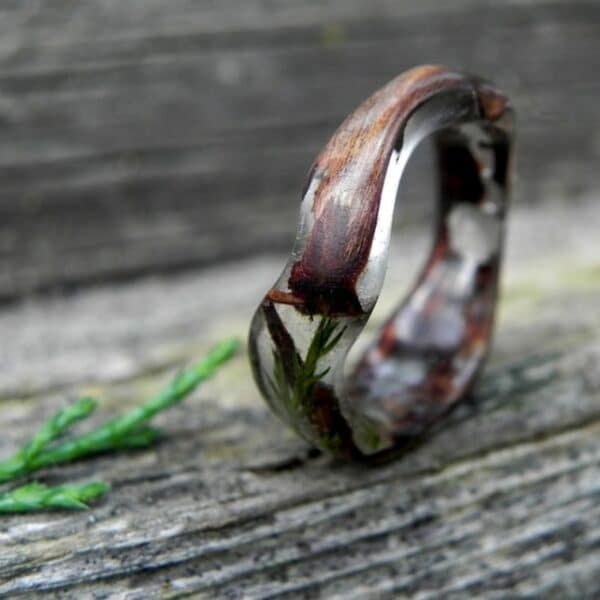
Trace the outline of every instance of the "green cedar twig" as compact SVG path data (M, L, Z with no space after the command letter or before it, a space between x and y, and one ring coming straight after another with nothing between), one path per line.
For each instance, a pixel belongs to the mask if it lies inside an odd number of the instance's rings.
M147 424L157 413L171 407L191 393L198 384L212 376L218 368L234 354L238 344L237 340L227 340L218 346L193 367L177 375L167 387L151 399L122 416L107 422L85 434L57 442L75 423L91 415L97 406L93 398L84 398L60 411L41 428L31 441L12 457L0 463L0 484L16 479L48 466L70 462L103 452L150 446L158 437L160 432ZM78 486L60 486L51 488L40 484L29 484L0 495L0 512L21 512L46 508L86 508L85 501L99 497L109 489L102 481Z
M56 508L62 509L81 510L88 508L86 502L97 499L109 491L110 486L102 482L90 482L90 483L49 487L39 483L30 483L0 495L0 513L24 513Z
M6 482L19 476L31 465L33 460L53 441L60 437L77 422L86 418L93 413L97 405L95 399L84 397L63 409L53 416L16 455L0 464L0 483Z
M71 427L77 422L86 418L92 414L97 407L97 403L95 399L89 397L85 397L80 399L73 404L61 410L42 427L32 439L29 444L25 446L21 452L22 458L27 462L31 461L37 455L50 443L60 437Z

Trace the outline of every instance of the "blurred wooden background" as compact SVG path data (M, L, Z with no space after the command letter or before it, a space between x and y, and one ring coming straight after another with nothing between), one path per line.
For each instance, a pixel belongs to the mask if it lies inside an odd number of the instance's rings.
M86 1L4 1L0 10L0 299L14 299L34 291L69 289L89 282L120 280L143 274L201 266L258 252L288 248L295 225L301 186L311 159L345 115L372 91L403 70L420 63L442 63L493 78L513 96L519 115L520 161L518 203L543 203L560 193L572 199L599 184L599 138L600 2L456 0L452 1L342 0L243 0L170 0ZM421 197L409 191L403 203L418 216ZM422 167L414 181L423 181L427 171Z

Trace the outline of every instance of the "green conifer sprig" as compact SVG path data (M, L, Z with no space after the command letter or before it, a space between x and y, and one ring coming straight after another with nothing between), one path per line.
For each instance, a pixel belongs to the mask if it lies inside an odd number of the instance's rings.
M87 418L95 411L97 404L95 399L88 397L82 398L58 412L12 457L0 463L0 483L5 483L31 474L46 467L73 462L96 454L150 446L161 433L148 424L155 415L179 402L187 396L202 382L212 376L221 365L232 357L238 345L237 340L227 340L219 345L193 367L178 374L166 388L147 401L121 416L111 420L82 435L66 437L76 423ZM100 497L108 491L109 485L100 481L85 484L48 487L38 483L30 483L4 493L0 493L0 513L28 512L53 508L72 509L88 508L86 502Z
M346 327L340 327L340 323L328 317L322 317L313 335L304 360L296 353L292 365L292 373L286 373L282 356L278 349L273 349L273 357L274 361L273 378L268 378L269 383L275 395L281 399L291 408L301 414L306 414L310 409L309 403L314 386L330 371L330 367L317 371L319 361L331 352L339 342L345 331Z
M110 486L103 482L97 481L83 484L56 486L51 487L36 482L27 484L0 495L0 513L22 513L53 509L83 510L88 508L87 502L97 499L109 491Z

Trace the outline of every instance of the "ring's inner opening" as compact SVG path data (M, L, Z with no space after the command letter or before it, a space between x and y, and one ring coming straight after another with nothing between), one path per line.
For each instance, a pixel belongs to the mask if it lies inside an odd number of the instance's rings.
M430 254L408 295L384 324L375 343L369 347L350 379L348 392L350 403L360 402L357 412L363 412L391 432L401 430L410 434L413 422L417 435L420 424L431 421L445 412L464 391L478 371L487 350L492 329L505 210L507 139L501 131L479 123L470 123L456 127L440 129L433 134L438 176L438 198L434 228L434 240Z

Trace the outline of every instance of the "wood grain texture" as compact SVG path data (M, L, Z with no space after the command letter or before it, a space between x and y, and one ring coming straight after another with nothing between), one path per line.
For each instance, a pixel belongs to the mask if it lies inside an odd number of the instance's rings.
M205 265L269 249L286 248L294 230L301 184L312 158L347 113L384 82L414 64L441 63L491 77L514 98L520 121L520 202L540 202L557 193L575 197L598 185L598 85L593 76L600 67L600 8L596 2L535 0L501 3L488 1L420 2L333 0L317 3L292 0L279 4L263 0L209 2L134 0L126 3L59 0L51 3L4 2L0 14L0 299L16 299L27 293ZM421 214L421 183L405 193L413 215ZM421 165L416 182L426 181L426 165Z
M159 419L167 437L154 450L93 460L46 472L42 479L54 483L104 478L114 483L114 491L87 514L60 513L3 518L0 524L0 597L141 598L193 596L203 598L467 598L596 598L600 592L600 351L598 197L590 195L586 201L553 202L545 212L519 206L511 223L500 322L492 360L471 401L454 414L450 423L403 460L372 469L337 465L313 454L269 414L251 383L246 357L242 355L185 403ZM42 298L7 307L0 314L0 326L12 341L1 350L0 454L6 455L27 437L33 427L79 390L101 395L103 415L120 411L158 388L178 365L198 357L211 342L231 333L243 335L253 308L281 264L282 256L270 256L179 276L148 278L121 286L93 289L65 298ZM396 240L386 290L374 319L385 315L409 276L400 265L422 255L423 231L412 228Z
M3 517L0 521L0 597L115 598L497 598L590 599L600 597L600 223L597 73L600 68L600 4L589 1L522 0L502 3L478 0L437 1L271 0L128 0L28 2L9 0L0 7L0 299L13 301L0 309L0 455L14 451L44 419L82 391L102 398L98 419L122 411L158 389L180 365L196 360L214 342L234 333L243 338L254 307L279 272L295 228L300 188L311 159L350 110L390 77L418 63L442 63L491 77L514 98L519 120L519 178L510 230L500 318L492 359L472 399L455 413L450 423L403 460L375 469L333 465L307 448L273 418L255 391L244 354L184 403L159 419L166 437L154 450L96 459L39 474L49 484L105 478L115 489L88 513ZM427 163L418 159L403 203L410 207L395 237L386 288L373 316L372 330L390 310L427 251L424 231L406 224L424 215Z

